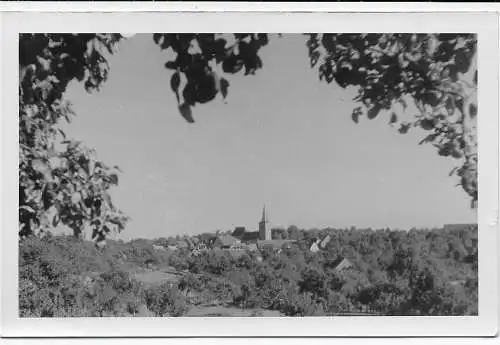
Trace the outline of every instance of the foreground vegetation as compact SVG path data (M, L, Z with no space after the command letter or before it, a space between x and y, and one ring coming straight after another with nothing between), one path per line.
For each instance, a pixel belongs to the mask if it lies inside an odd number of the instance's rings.
M361 312L388 315L477 315L478 295L477 251L477 228L396 231L384 230L303 230L291 227L272 231L275 237L297 240L293 247L279 251L267 250L261 253L211 250L195 255L188 249L174 251L154 249L153 245L161 243L164 239L151 240L109 241L105 250L98 250L92 243L72 237L49 236L42 238L31 236L19 241L19 297L20 317L109 316L189 316L189 310L214 305L241 309L274 310L288 316L319 316ZM172 267L176 274L176 279L159 279L155 281L141 278L145 262L154 262L153 272L161 273ZM314 238L330 234L332 239L324 250L314 254L308 250ZM351 270L335 270L341 258L347 258L355 265Z

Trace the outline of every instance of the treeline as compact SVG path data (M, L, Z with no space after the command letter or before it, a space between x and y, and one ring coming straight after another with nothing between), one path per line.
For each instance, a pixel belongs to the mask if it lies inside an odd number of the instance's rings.
M292 247L278 252L268 249L261 253L212 250L195 255L187 248L173 252L154 250L153 246L158 240L135 240L127 243L111 241L102 253L89 243L68 237L28 238L20 242L20 310L22 316L131 315L144 315L142 308L152 315L184 315L190 305L210 301L219 301L245 308L260 308L276 310L290 316L332 315L369 311L384 315L477 315L478 276L477 271L477 227L450 230L442 229L401 231L379 230L336 229L306 230L291 227L287 229L275 229L274 234L297 240ZM143 264L145 260L154 260L159 267L169 266L188 271L178 283L147 287L125 273ZM309 251L309 247L316 238L328 235L332 238L325 249L315 254ZM337 264L346 257L353 265L352 269L336 270Z
M291 239L297 240L296 245L279 253L268 251L263 253L262 261L257 260L254 254L249 253L236 258L231 252L208 252L200 256L191 256L184 252L177 252L171 258L171 263L195 273L201 272L223 276L236 286L232 294L235 303L244 307L259 307L279 310L288 315L330 315L339 313L372 311L386 315L477 315L477 227L453 230L442 229L401 231L379 230L339 230L329 229L310 231L293 228L283 232ZM332 237L325 250L313 254L308 250L314 239L328 235ZM336 270L337 264L345 257L353 264L353 268L343 271Z

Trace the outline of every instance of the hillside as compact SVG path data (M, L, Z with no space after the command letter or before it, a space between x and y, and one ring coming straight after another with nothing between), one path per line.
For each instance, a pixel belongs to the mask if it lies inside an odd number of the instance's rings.
M297 240L292 246L281 250L239 251L209 248L199 253L188 247L169 249L163 239L124 242L108 240L105 249L99 250L92 243L70 237L50 236L45 238L29 237L20 241L19 270L20 313L22 317L103 316L292 316L339 315L358 313L385 315L477 315L477 227L414 230L408 231L339 229L305 230L294 228L273 230L273 237ZM311 242L330 234L330 240L323 249L315 253L310 251ZM341 261L350 263L342 268Z

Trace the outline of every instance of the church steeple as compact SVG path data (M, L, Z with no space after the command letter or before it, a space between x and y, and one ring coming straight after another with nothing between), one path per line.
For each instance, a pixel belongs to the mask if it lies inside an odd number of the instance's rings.
M259 223L259 239L262 240L271 240L271 236L270 232L266 227L267 222L266 216L265 205L264 205L262 214L262 218L260 222Z

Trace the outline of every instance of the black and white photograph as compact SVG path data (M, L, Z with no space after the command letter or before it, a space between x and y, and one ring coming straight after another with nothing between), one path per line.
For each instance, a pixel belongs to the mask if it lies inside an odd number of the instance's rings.
M287 319L409 317L479 317L480 194L491 198L478 180L478 124L485 111L478 99L479 49L477 31L370 31L222 32L153 31L132 33L55 31L18 33L18 148L17 313L18 319L130 318L224 318Z

